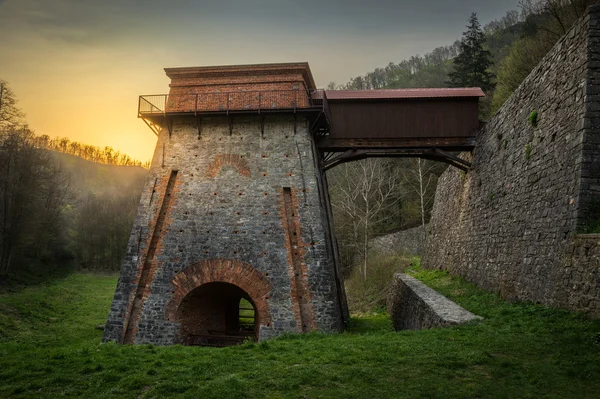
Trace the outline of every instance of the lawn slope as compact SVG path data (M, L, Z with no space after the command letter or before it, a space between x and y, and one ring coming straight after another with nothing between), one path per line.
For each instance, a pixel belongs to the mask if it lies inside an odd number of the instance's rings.
M329 335L319 334L291 335L265 342L221 349L177 346L170 347L101 345L101 331L94 327L105 320L116 281L116 276L75 274L48 284L0 296L0 397L38 398L42 397L131 398L415 398L597 398L600 391L600 322L566 312L533 305L507 303L443 272L431 272L414 269L413 274L475 313L486 317L483 322L447 329L395 333L385 315L354 319L345 334Z

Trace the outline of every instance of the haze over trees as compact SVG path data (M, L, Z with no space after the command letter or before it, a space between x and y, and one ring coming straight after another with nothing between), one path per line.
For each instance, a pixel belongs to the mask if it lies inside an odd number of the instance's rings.
M33 136L33 142L36 147L68 154L74 155L89 161L110 165L125 166L137 166L149 168L150 161L142 162L133 158L126 154L107 146L103 148L97 146L85 144L73 141L66 137L59 137L51 138L47 135Z
M0 275L16 272L22 267L47 263L75 261L79 267L117 270L124 252L141 191L141 181L146 177L146 170L140 167L111 166L116 165L140 165L141 163L108 147L104 150L64 139L51 139L47 136L37 136L27 126L23 112L19 109L16 96L5 81L0 80L1 93L0 98ZM91 159L108 165L89 162L82 158Z

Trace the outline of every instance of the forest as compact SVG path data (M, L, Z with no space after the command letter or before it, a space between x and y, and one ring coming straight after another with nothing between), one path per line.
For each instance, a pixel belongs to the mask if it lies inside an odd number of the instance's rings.
M9 276L30 265L40 268L57 262L68 262L81 269L117 270L126 247L148 165L109 147L101 148L47 135L36 135L29 127L8 82L0 81L0 274ZM481 26L475 14L465 18L468 25L462 39L427 53L381 67L342 84L330 83L328 89L349 89L364 90L394 88L479 86L485 90L487 96L481 103L481 120L489 120L553 45L584 12L587 6L599 0L524 0L518 10L509 11L504 17ZM350 285L366 290L365 295L380 295L394 268L370 251L369 242L372 238L400 230L427 224L434 197L438 177L444 172L446 165L416 158L399 159L370 159L341 165L327 172L338 242L345 276Z
M66 138L52 138L37 135L27 126L25 117L18 105L17 98L7 82L0 80L1 93L0 112L0 276L0 285L11 285L35 275L43 275L51 269L67 265L81 269L118 270L128 239L147 170L148 162L144 164L109 147L102 148L70 141Z

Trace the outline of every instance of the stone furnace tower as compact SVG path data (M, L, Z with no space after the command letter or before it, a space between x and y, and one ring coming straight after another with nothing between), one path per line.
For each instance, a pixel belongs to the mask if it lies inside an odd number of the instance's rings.
M340 331L347 313L342 283L334 261L335 247L332 237L325 180L319 166L319 156L314 143L314 134L323 134L329 127L325 97L317 92L307 63L165 69L171 81L169 95L140 96L139 116L159 135L149 177L141 198L104 334L104 342L205 345L221 346L237 343L249 337L262 340L287 332Z

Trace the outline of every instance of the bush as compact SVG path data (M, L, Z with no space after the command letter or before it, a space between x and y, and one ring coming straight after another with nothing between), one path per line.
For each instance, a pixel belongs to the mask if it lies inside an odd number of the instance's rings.
M355 267L353 272L350 277L346 280L345 285L349 307L351 312L355 314L364 314L377 313L385 310L386 299L395 273L403 272L406 268L411 266L411 257L404 255L386 256L372 252L367 265L367 278L364 279L361 268Z

